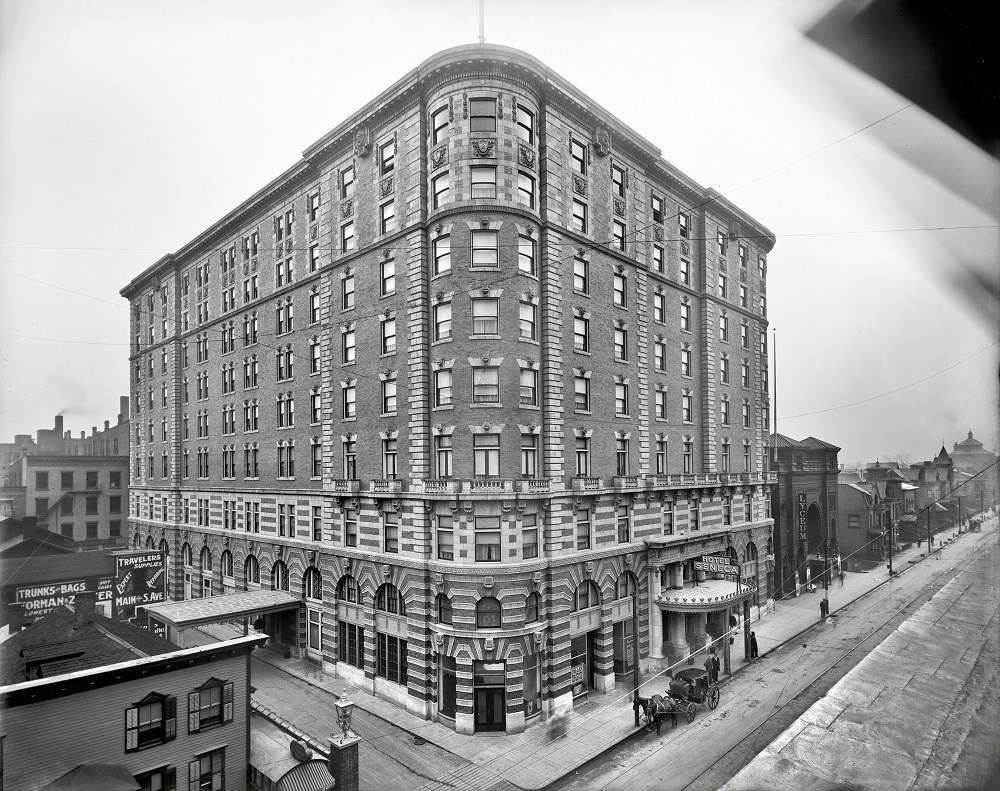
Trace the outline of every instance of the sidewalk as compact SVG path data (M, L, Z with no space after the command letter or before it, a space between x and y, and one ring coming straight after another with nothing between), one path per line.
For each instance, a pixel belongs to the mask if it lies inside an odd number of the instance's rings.
M520 734L500 734L460 735L446 725L422 719L322 671L303 659L286 659L266 649L256 652L255 656L337 698L346 689L348 697L360 708L469 762L415 790L483 791L490 788L542 789L640 731L635 727L630 684L619 683L614 691L604 694L591 693L591 699L569 712L567 736L553 740L545 726L535 726ZM783 644L819 621L823 588L776 603L775 610L748 624L756 637L761 656ZM888 580L888 573L884 565L866 573L845 573L845 583L835 582L829 591L831 614ZM317 695L316 712L277 712L306 734L323 712L332 720L331 700ZM732 674L719 679L724 697L727 680L750 664L743 658L743 632L733 633ZM662 673L640 676L640 695L663 694L669 679ZM893 568L898 574L926 555L926 547L912 547L894 557ZM216 637L232 636L228 627L215 626L202 629ZM934 552L952 541L950 532L941 532ZM310 734L322 744L324 734ZM701 667L700 657L696 657L693 665Z

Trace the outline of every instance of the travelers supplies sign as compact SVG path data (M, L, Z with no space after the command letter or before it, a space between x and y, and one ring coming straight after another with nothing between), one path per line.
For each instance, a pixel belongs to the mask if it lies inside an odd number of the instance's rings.
M802 541L807 539L807 516L806 493L798 493L798 515L799 537Z
M87 579L18 587L16 591L16 600L26 616L38 617L61 605L74 605L76 593L96 592L98 602L112 601L112 579L89 578Z
M730 558L714 556L702 556L701 561L695 561L694 566L695 570L698 570L718 574L739 575L739 567L732 564Z
M135 616L136 606L157 603L166 601L165 585L166 581L166 553L150 550L115 555L116 569L114 591L114 617L118 620L129 620Z

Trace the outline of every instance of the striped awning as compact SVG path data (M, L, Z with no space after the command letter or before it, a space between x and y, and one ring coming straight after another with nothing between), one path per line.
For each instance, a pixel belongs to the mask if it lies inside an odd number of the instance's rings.
M333 779L325 761L321 759L313 759L313 760L299 764L286 773L276 784L278 791L325 791L333 786Z

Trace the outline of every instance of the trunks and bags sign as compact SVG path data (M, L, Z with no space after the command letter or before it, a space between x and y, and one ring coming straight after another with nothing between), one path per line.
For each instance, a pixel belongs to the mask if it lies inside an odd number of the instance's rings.
M112 601L112 580L108 578L89 578L45 584L18 587L16 592L17 602L22 608L25 616L38 617L59 606L74 604L76 595L80 593L96 593L98 602Z
M165 554L157 550L115 555L116 569L113 593L114 616L116 620L128 620L135 617L137 605L147 605L166 601L166 589Z

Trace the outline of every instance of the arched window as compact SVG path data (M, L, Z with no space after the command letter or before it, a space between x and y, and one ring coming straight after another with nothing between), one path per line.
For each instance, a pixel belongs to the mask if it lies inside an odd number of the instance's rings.
M277 560L272 567L271 580L272 590L280 590L289 591L289 573L286 565L282 560Z
M133 548L138 549L142 547L142 542L140 534L136 532L133 537L132 544Z
M379 588L376 601L376 609L383 611L404 616L406 615L405 602L401 594L395 586L387 583Z
M773 539L769 536L767 540L767 555L773 555Z
M530 623L537 622L540 618L539 614L540 606L539 607L540 599L538 593L531 593L526 597L525 608L525 622Z
M437 607L438 619L440 623L449 624L453 624L453 616L452 605L450 599L447 595L442 593L437 596Z
M753 542L748 544L746 555L746 560L752 562L758 560L758 554L756 546Z
M361 587L355 578L349 575L346 575L340 578L337 589L337 599L351 603L363 604Z
M737 551L735 547L731 546L728 549L728 556L732 564L738 564L739 560Z
M621 573L616 581L615 598L618 599L630 598L636 595L637 587L635 577L631 572L626 571Z
M148 536L145 543L145 548L151 550L155 548L155 542L152 536Z
M160 552L164 553L169 560L169 547L168 543L165 539L161 539L159 546Z
M476 622L477 628L500 628L502 625L502 616L501 603L495 597L486 597L479 600L476 610Z
M212 558L210 549L206 546L201 550L200 557L201 568L203 572L208 572L212 570Z
M220 565L221 573L223 577L233 577L234 573L233 564L233 554L228 550L224 550L221 556Z
M192 550L189 544L185 542L182 547L182 564L186 567L190 567L193 565L192 556Z
M584 580L577 588L575 593L573 610L576 611L585 609L599 605L601 600L600 591L596 584L590 580Z
M248 555L245 561L244 568L245 584L260 584L260 576L259 563L256 557L252 555Z
M314 567L307 568L303 577L303 596L307 599L322 600L322 576L318 569Z

